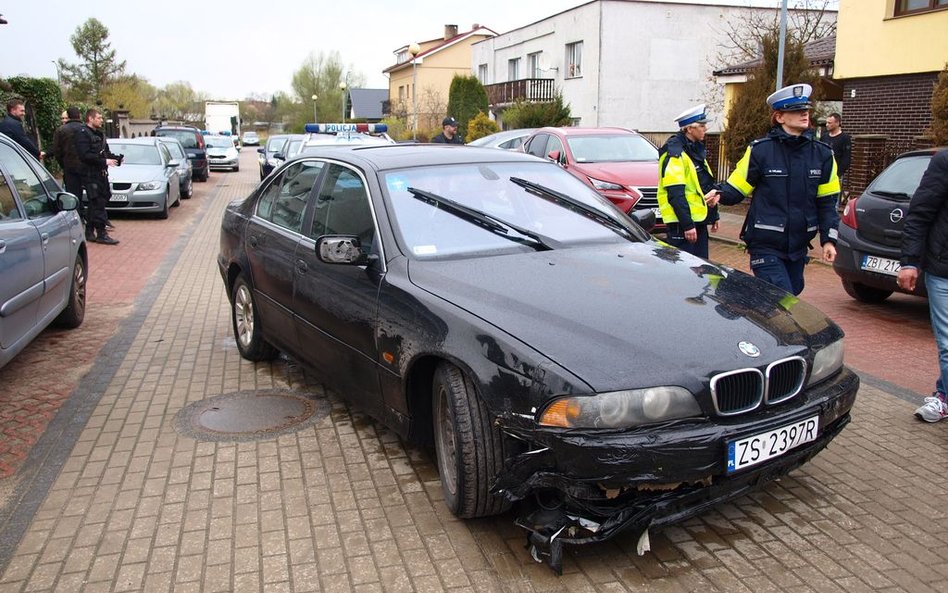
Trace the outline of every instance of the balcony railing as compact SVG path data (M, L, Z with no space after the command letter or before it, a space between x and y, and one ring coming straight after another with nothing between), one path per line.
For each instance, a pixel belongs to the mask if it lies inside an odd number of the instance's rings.
M524 100L534 102L553 101L555 94L554 79L539 78L529 78L493 84L484 86L487 92L489 104L494 106L510 104L518 100Z

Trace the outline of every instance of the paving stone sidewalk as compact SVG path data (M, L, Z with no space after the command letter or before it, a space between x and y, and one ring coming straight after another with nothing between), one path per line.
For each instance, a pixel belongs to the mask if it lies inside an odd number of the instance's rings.
M58 435L41 459L29 459L35 477L10 520L23 526L15 541L0 541L0 593L42 592L413 591L562 591L843 592L872 591L924 593L948 590L948 566L940 560L948 542L948 514L940 502L948 488L942 462L948 441L948 426L920 424L910 416L914 405L868 383L861 390L851 425L812 463L767 488L680 525L652 534L652 552L639 558L633 537L620 537L605 544L567 550L562 578L530 559L511 514L481 521L457 521L445 508L430 452L402 444L390 431L353 409L286 358L259 365L242 360L233 344L226 296L216 267L220 217L228 200L246 194L255 184L252 160L239 175L227 175L149 278L86 375L49 427ZM277 439L243 442L199 442L174 430L175 413L192 402L227 393L289 389L322 403L326 412L314 423Z

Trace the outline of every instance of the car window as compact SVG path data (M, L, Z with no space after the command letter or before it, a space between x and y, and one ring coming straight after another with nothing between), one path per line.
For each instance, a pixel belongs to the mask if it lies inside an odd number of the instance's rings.
M544 134L537 134L528 144L526 151L531 154L541 157L545 157L547 153L546 153L545 149L547 142L548 135Z
M207 147L224 148L233 147L233 141L230 137L220 136L209 136L205 138L205 144Z
M522 137L517 137L499 144L499 147L503 149L514 149L518 148L523 144L524 138Z
M323 235L354 235L359 237L363 245L367 246L371 244L375 234L375 227L368 199L368 194L361 178L356 172L341 165L332 164L327 172L326 178L315 200L315 212L309 236L315 239Z
M269 152L278 152L282 149L286 142L286 138L274 138L268 141L266 149Z
M161 154L162 162L166 163L172 160L171 155L166 145L162 144L159 144L158 147Z
M186 156L181 148L179 144L173 143L168 143L164 146L166 146L171 154L175 159L180 160L186 158Z
M579 163L588 162L614 162L658 160L658 151L654 146L642 137L634 134L619 134L571 137L567 141L575 161Z
M124 155L123 165L158 165L162 164L161 158L154 145L109 142L109 149L114 153Z
M197 132L188 130L158 130L155 135L162 136L166 136L175 138L181 142L182 146L186 148L198 148Z
M45 185L29 165L26 160L11 147L5 144L0 144L0 159L11 178L15 190L25 208L28 218L34 218L54 214Z
M914 194L931 159L931 155L924 155L913 157L906 157L895 161L880 174L870 185L868 190L881 193L904 194L910 197Z
M562 142L560 138L555 136L550 136L545 156L549 154L554 151L559 151L562 159L565 155L564 154L564 147Z
M325 163L318 161L302 161L293 164L286 168L268 187L258 201L256 215L282 227L295 232L300 232L307 199Z
M4 176L0 173L0 221L13 220L18 220L23 218L16 203L13 193Z

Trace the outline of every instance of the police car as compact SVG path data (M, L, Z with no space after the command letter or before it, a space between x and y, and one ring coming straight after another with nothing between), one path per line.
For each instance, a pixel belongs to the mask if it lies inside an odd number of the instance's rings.
M394 144L395 142L387 133L387 124L350 123L310 123L303 126L307 135L298 154L306 153L307 149L315 147L365 145Z

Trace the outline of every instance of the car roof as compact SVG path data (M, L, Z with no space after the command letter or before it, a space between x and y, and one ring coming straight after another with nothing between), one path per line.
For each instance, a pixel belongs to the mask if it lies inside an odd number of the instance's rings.
M125 144L155 145L163 141L157 137L139 137L137 138L107 138L107 141Z
M160 126L156 127L156 131L161 130L185 130L197 132L200 132L198 128L191 126Z
M559 134L565 136L587 136L598 135L623 134L640 135L633 130L619 127L545 127L537 130L533 134L537 134L542 132Z
M948 146L941 146L937 147L931 147L909 151L898 155L897 159L918 156L932 156L943 150L948 149Z
M421 165L445 165L471 163L513 162L548 163L554 166L551 162L528 154L511 151L503 151L492 148L485 148L460 145L434 144L378 144L361 146L314 146L307 152L292 158L289 162L320 156L326 156L346 160L361 161L378 170L405 168Z

